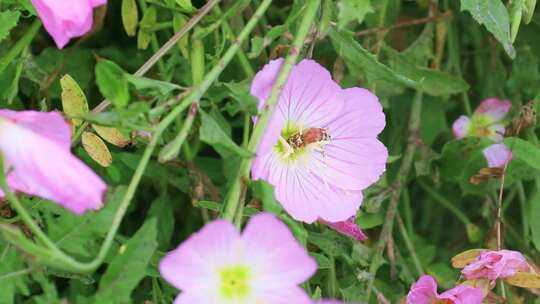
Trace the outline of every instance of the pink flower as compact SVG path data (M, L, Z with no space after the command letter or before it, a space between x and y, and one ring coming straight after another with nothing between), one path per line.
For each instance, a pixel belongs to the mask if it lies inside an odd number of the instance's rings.
M100 209L103 204L103 194L106 189L106 184L82 162L70 153L71 129L60 114L55 112L46 113L31 111L24 111L18 112L7 110L0 110L0 153L3 158L8 184L13 191L19 191L54 201L77 214L81 214L90 209ZM5 195L0 191L0 197Z
M484 297L482 290L471 286L459 285L439 295L437 292L437 284L433 277L426 275L422 275L419 279L411 288L407 296L407 304L481 304Z
M82 36L91 30L93 19L93 8L106 4L106 0L72 0L68 1L52 0L31 0L32 4L36 10L45 28L54 40L58 48L62 48L68 43L71 38Z
M512 158L512 152L503 144L493 144L483 150L482 152L488 163L488 167L492 168L496 167L501 168L505 166Z
M386 147L377 139L377 135L382 131L385 125L385 117L377 97L367 90L359 88L342 89L332 80L328 71L313 60L303 60L293 68L280 96L276 109L267 127L257 150L257 155L251 169L253 179L263 179L274 186L276 198L293 218L310 223L320 219L330 222L345 221L355 215L362 202L362 190L376 182L385 170L385 165L388 155ZM259 99L259 109L263 109L283 60L279 59L270 62L254 77L250 93Z
M485 251L481 252L474 262L471 263L461 270L466 279L479 279L484 278L493 281L499 278L505 278L513 276L517 271L528 272L534 272L533 268L528 264L524 256L520 252L507 250L491 251Z
M159 268L162 276L174 286L183 291L176 299L174 303L206 303L210 304L227 303L247 304L252 303L311 303L311 299L298 285L308 279L317 269L316 263L298 243L285 225L270 214L262 213L252 217L241 235L232 224L224 220L217 220L207 224L161 260Z
M344 304L340 301L331 299L323 299L316 303L318 304Z
M326 225L340 233L359 241L367 240L368 238L355 222L355 218L353 217L345 221L337 222L333 223L322 220L318 221Z
M504 125L502 122L511 107L511 102L507 100L500 100L495 98L491 98L483 101L475 111L471 118L464 116L460 116L453 124L453 132L456 138L471 137L485 137L499 143L502 140L505 129Z

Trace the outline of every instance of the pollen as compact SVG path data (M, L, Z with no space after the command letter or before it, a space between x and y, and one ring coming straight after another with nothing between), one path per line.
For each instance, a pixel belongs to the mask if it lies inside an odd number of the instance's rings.
M228 300L239 300L246 299L249 295L251 290L250 281L251 276L249 268L245 266L241 265L225 267L219 271L220 277L220 293L222 297Z

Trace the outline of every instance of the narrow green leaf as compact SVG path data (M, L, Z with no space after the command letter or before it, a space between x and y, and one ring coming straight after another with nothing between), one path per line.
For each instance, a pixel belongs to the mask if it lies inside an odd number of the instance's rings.
M200 136L201 140L213 146L220 155L225 158L230 156L231 153L238 155L242 157L251 157L252 155L250 152L238 146L225 132L219 125L213 117L206 113L200 110L201 117L201 121L202 125L200 129Z
M340 57L342 57L353 75L360 73L366 77L368 81L388 81L396 84L406 86L415 87L419 84L417 82L401 74L397 73L387 66L379 62L374 55L370 53L357 42L355 40L351 33L344 30L338 31L333 28L329 30L329 35L334 46Z
M131 302L131 293L145 276L148 265L157 247L157 222L154 217L145 222L145 223L125 245L121 246L119 251L111 262L99 283L99 289L95 297L97 303L127 303Z
M462 11L466 10L470 12L474 19L480 24L484 25L488 31L492 33L494 36L503 46L508 55L513 59L515 56L515 51L513 47L510 32L510 24L508 12L504 4L499 0L461 0L461 9Z
M127 73L122 70L118 65L111 61L106 60L102 60L97 63L95 70L97 84L99 89L103 96L112 102L116 106L120 108L127 106L130 98L129 94Z
M146 11L139 25L139 30L137 40L137 45L139 49L146 49L150 43L151 37L151 33L147 30L151 28L156 24L157 20L157 12L155 6L150 6Z
M157 94L162 95L166 95L175 90L181 89L180 86L173 83L162 81L157 80L149 78L136 76L130 74L126 74L127 81L131 84L138 90L142 91L146 91L150 94L153 95Z

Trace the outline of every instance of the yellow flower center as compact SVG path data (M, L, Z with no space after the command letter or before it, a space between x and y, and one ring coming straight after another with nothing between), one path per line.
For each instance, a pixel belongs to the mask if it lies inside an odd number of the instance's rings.
M249 269L245 266L241 265L236 265L238 266L225 267L220 270L220 278L221 282L220 291L220 295L224 298L228 300L241 300L247 298L250 293L251 287L249 283L251 276Z

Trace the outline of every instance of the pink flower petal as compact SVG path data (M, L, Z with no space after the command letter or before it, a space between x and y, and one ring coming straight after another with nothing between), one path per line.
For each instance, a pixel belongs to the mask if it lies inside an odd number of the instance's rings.
M262 109L266 101L270 96L273 84L275 83L277 76L284 61L283 57L271 61L262 68L255 76L252 82L250 91L251 95L257 97L259 101L258 106L259 109Z
M323 299L316 303L318 304L344 304L340 301L331 299Z
M482 152L488 163L488 167L492 168L496 167L501 168L505 166L512 158L512 152L503 144L493 144L483 150Z
M431 276L427 275L421 276L417 282L413 284L407 296L407 304L431 304L438 297L437 290L437 284L435 280Z
M304 168L291 168L281 165L277 165L270 170L269 181L274 186L276 199L281 203L283 207L293 218L308 223L312 223L320 218L330 222L337 222L346 220L355 215L362 202L362 195L361 191L344 191L326 183L315 174Z
M293 236L286 225L270 214L262 213L252 217L243 232L242 239L245 246L245 253L243 260L253 267L255 273L252 275L256 278L255 289L263 291L284 288L302 283L314 274L317 268L316 262L310 257Z
M490 98L481 102L481 103L475 111L474 114L486 114L496 121L500 121L505 117L509 110L511 106L511 102L508 100L500 100L496 98Z
M58 48L63 48L69 41L72 38L81 36L87 33L91 29L93 18L93 4L99 4L101 1L96 2L88 0L72 0L68 6L63 1L51 0L31 0L32 4L36 10L45 28L54 40Z
M252 301L248 301L242 302L248 304L254 303L258 303L265 304L263 303L274 304L313 304L311 299L302 288L295 286L290 287L263 292L256 294Z
M194 304L198 303L215 304L220 304L223 302L218 298L216 293L211 290L206 290L202 289L202 290L183 292L175 298L174 304Z
M9 170L8 177L8 183L12 189L45 198L56 202L75 213L80 214L88 210L95 210L101 208L103 203L103 194L106 189L106 184L82 162L71 154L63 145L58 144L57 139L52 140L34 132L9 120L0 119L0 151L4 157Z
M175 249L164 257L161 261L159 267L161 275L170 283L177 288L195 292L201 287L210 288L217 288L219 282L216 273L216 269L223 265L231 264L238 258L235 254L235 249L240 238L239 234L235 227L227 221L223 220L217 220L207 224L200 230L192 235ZM193 294L188 297L196 296Z
M61 113L57 112L18 111L0 110L0 119L7 119L16 124L30 130L55 142L54 143L68 151L70 150L71 142L71 129L69 125L65 120Z
M367 240L368 238L355 222L354 216L346 221L337 222L333 223L322 220L319 221L340 233L359 241Z
M90 0L91 6L95 8L96 7L98 7L106 4L107 2L107 0Z
M484 297L483 291L479 288L477 288L470 286L463 285L459 285L441 294L437 299L444 300L448 300L453 301L450 303L459 304L482 304Z
M505 131L505 127L504 125L499 123L495 123L486 128L489 130L489 134L487 137L493 141L496 142L501 142L503 139Z
M311 161L308 166L310 170L322 179L339 188L349 190L362 190L368 187L378 180L385 170L388 156L388 152L385 146L380 141L375 138L338 138L331 139L330 143L323 147L325 153L313 152Z
M468 116L460 116L453 124L452 128L454 135L457 139L460 139L467 136L469 132L471 121Z
M384 129L386 122L382 107L378 99L374 94L367 90L362 88L350 88L343 90L343 95L345 100L345 104L341 114L327 125L333 139L360 138L372 138L377 136Z
M527 262L524 256L520 252L507 250L491 251L486 250L480 253L476 260L462 269L462 272L467 279L478 279L483 278L491 280L495 280L498 278L503 278L510 277L519 271L530 272L534 270L532 268Z

